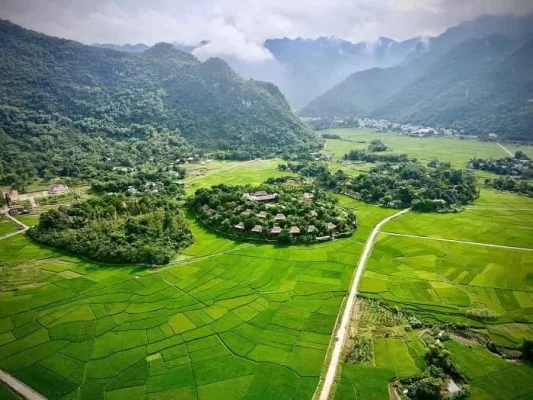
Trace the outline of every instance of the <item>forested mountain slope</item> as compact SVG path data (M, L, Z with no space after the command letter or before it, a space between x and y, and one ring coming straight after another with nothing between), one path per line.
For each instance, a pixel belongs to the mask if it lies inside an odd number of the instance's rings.
M500 35L493 35L489 37L462 42L435 60L435 54L429 53L419 55L416 59L393 68L368 70L354 74L341 83L312 102L300 114L304 116L362 116L387 119L391 121L424 125L451 127L482 135L494 132L515 140L533 140L531 129L533 98L532 85L533 77L531 73L533 52L531 39L512 40Z
M160 43L142 53L129 53L87 46L72 41L55 38L24 29L7 21L0 21L0 123L5 132L0 140L8 140L13 152L47 151L49 142L56 146L56 157L61 155L61 147L58 143L67 141L81 133L104 140L146 140L153 136L164 135L171 141L181 141L180 136L189 142L202 147L268 153L317 145L315 137L292 113L284 98L275 86L267 83L244 80L230 69L221 59L210 59L202 63L190 54L179 51L169 44ZM52 139L44 141L43 135L51 135Z

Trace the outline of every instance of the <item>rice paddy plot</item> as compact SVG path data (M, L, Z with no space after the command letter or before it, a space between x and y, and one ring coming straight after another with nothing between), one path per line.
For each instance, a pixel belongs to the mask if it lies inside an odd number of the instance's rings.
M7 218L0 216L0 238L8 234L16 232L21 229L16 225L16 224Z
M450 351L452 357L457 363L461 371L470 379L471 394L470 398L474 399L523 399L530 398L533 394L533 382L531 379L533 372L533 366L527 363L513 362L506 361L491 353L486 348L476 347L472 348L450 341L445 343L446 348Z
M365 296L398 305L403 308L415 311L426 318L443 322L465 322L471 325L480 326L480 321L468 317L476 314L471 310L489 310L492 316L491 326L501 324L528 324L533 322L533 251L482 247L465 244L434 241L412 238L380 235L368 264L360 287L361 293ZM516 347L517 340L510 338L508 347ZM533 337L528 329L523 331L522 337ZM505 330L497 333L506 336Z
M278 164L283 163L279 158L272 160L257 160L246 162L234 162L227 164L213 164L210 168L205 170L199 169L191 171L185 180L186 190L188 194L193 194L198 188L208 187L219 184L236 185L241 185L244 183L252 185L257 185L262 183L269 178L281 176L295 176L290 172L282 172L277 169Z
M174 398L208 399L227 398L311 398L316 388L337 314L347 290L367 232L383 216L393 212L343 198L343 202L359 209L362 216L359 233L350 238L308 246L280 246L239 243L219 237L200 226L189 216L196 242L169 266L153 271L131 266L114 267L94 264L34 245L23 234L0 242L0 366L50 399L69 398L87 399L102 398L119 399L130 397L153 399Z

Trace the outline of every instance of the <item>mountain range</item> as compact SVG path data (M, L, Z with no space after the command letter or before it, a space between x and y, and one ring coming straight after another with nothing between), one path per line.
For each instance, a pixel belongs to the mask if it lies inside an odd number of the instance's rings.
M141 53L123 52L83 45L77 42L51 37L25 29L3 20L0 24L0 46L0 102L3 112L0 112L0 121L8 121L7 115L15 109L68 118L73 126L97 130L128 129L132 124L179 131L180 135L194 143L211 148L237 149L254 147L272 150L310 144L314 139L313 134L294 116L281 93L273 84L243 79L220 58L211 58L202 63L192 55L177 49L170 44L160 43Z
M531 140L531 127L533 123L533 75L530 71L533 65L532 39L533 35L533 17L509 18L504 23L502 18L484 19L453 28L436 38L432 38L424 48L418 48L397 66L386 68L375 68L354 73L313 101L300 111L300 115L309 117L326 116L352 116L381 118L396 122L456 128L479 135L498 134L514 140Z

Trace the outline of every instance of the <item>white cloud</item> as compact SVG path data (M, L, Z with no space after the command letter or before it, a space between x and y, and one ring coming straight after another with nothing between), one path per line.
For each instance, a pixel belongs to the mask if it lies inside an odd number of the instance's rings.
M382 36L400 40L416 36L436 35L449 27L485 14L499 15L511 13L518 14L533 12L533 1L529 0L299 0L91 0L0 0L0 17L45 33L74 39L87 43L101 42L120 43L140 43L152 44L163 41L195 45L204 40L210 42L196 51L197 56L224 55L254 62L268 60L273 57L262 45L265 39L276 37L299 37L336 36L353 41L375 42Z

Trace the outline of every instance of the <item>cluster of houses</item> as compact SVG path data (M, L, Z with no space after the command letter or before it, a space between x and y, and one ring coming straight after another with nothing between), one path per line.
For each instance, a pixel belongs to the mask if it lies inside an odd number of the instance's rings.
M25 200L32 200L26 195L22 196L15 190L9 190L5 195L6 203L9 209L9 215L15 215L28 214L30 211L22 205L20 203ZM57 195L64 194L68 192L68 187L63 184L52 184L42 196L52 196Z
M273 216L276 223L270 230L270 235L277 235L281 233L282 229L278 224L286 220L286 216L282 213L278 213ZM258 234L262 234L265 228L261 225L257 224L249 231ZM296 226L291 226L289 229L289 233L293 235L298 235L301 233L301 229ZM311 234L317 232L318 230L315 225L308 225L306 228L306 232ZM245 230L245 224L241 221L233 227L240 232ZM329 232L333 233L337 227L336 225L330 222L326 225ZM263 219L267 219L267 214L264 210L254 215L258 218ZM247 209L240 214L244 216L249 216L255 213L251 210ZM328 235L329 236L317 237L317 240L327 240L332 237ZM309 212L310 216L315 217L319 214L314 210ZM204 211L209 211L209 207L204 205Z

